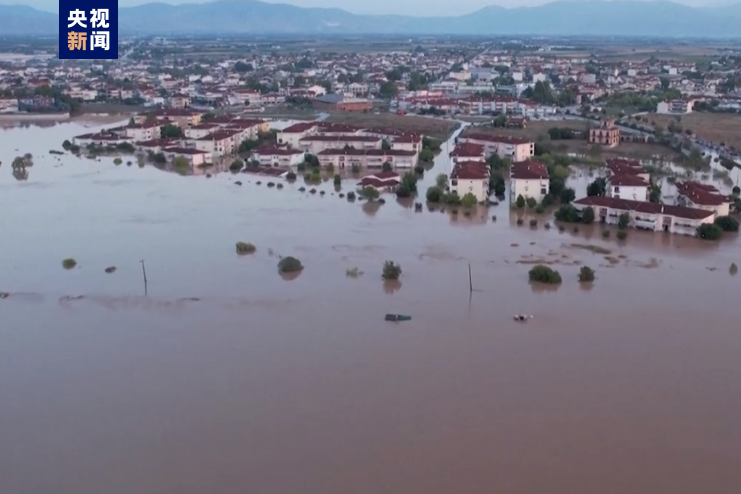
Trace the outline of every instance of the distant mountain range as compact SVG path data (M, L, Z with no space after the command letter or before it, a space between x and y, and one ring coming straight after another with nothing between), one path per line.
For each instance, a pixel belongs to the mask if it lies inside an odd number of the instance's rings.
M741 4L696 8L665 1L634 1L563 0L535 7L506 8L490 6L473 13L454 17L417 17L394 15L358 15L340 9L304 8L291 5L266 3L255 0L219 0L211 3L174 5L154 3L119 9L119 34L225 34L294 34L298 35L345 34L478 35L623 36L732 38L741 37ZM0 5L0 35L30 34L35 35L55 34L58 30L58 18L55 14L20 5Z

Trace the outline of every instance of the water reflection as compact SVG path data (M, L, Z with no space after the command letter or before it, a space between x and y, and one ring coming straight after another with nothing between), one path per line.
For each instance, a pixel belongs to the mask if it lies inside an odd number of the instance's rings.
M29 176L29 172L27 168L23 167L21 168L15 168L12 170L12 174L15 179L19 181L24 181L28 180Z
M375 216L381 207L381 203L377 201L365 201L362 206L362 210L366 215L371 217Z
M281 278L285 281L291 281L295 280L303 273L303 269L298 271L292 272L279 272Z
M530 287L532 292L537 294L550 293L558 291L561 285L562 284L548 284L536 282L529 282Z
M402 282L399 280L384 280L383 285L383 289L384 293L389 294L393 294L399 291L402 286Z

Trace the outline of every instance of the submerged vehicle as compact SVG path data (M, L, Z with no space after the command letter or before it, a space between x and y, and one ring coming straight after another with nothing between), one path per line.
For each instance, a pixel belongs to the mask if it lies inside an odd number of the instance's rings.
M412 319L412 316L408 315L394 314L386 314L385 319L387 321L397 322L402 321L408 321Z

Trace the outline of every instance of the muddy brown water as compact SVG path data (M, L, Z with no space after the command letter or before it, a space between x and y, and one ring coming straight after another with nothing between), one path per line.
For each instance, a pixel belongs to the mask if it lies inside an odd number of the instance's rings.
M371 215L334 194L331 182L321 186L325 196L298 193L299 182L277 191L225 173L187 178L155 169L47 155L66 138L88 131L75 122L44 129L26 128L0 132L0 291L9 295L0 300L0 492L12 494L313 493L430 493L681 494L737 492L741 483L741 329L734 303L741 278L729 275L728 265L741 259L736 238L709 245L691 239L631 232L626 243L602 239L598 227L563 232L519 226L503 205L469 217L409 209L390 200ZM528 267L516 261L528 258L556 259L565 283L553 291L527 284ZM287 282L277 274L277 256L296 255L306 267L299 277ZM36 156L27 181L16 181L9 166L13 156L29 151ZM402 264L401 282L389 288L379 277L386 259ZM577 285L578 262L596 268L597 280L587 288ZM233 250L236 240L255 243L258 253L240 258ZM411 314L413 321L396 324L382 321L385 312ZM139 260L146 260L149 296L144 298ZM449 165L440 157L422 188ZM610 250L614 266L608 269L604 251L582 247L589 244ZM79 266L67 272L60 262L74 256ZM515 312L534 315L526 324L512 321ZM474 292L469 295L468 262L472 265ZM355 279L345 274L355 266L365 273Z

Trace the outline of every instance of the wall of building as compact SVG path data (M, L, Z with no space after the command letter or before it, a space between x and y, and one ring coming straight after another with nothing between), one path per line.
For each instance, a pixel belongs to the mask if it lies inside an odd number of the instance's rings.
M510 184L511 202L515 201L520 194L525 198L531 197L540 202L549 190L549 179L511 179Z

